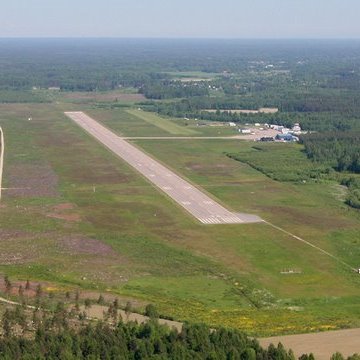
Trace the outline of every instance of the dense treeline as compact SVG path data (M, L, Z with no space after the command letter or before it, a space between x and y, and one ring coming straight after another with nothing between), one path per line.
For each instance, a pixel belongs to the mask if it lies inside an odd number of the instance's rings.
M360 178L357 178L352 177L342 180L342 184L347 186L349 190L349 193L346 199L346 203L350 206L355 208L360 209Z
M292 127L295 122L300 123L303 130L318 131L332 131L337 130L341 131L360 128L360 115L354 115L338 112L281 112L274 114L235 114L229 110L235 109L257 110L261 107L275 107L276 103L267 102L263 100L258 102L253 98L225 97L194 97L191 98L168 102L146 102L142 104L146 110L153 111L165 116L174 117L178 117L197 118L203 120L232 122L236 122L242 124L259 122L260 123L278 124ZM220 110L215 112L211 112L203 111L203 109ZM230 111L219 111L221 110L228 110Z
M353 131L351 132L340 132L318 133L311 134L301 137L301 141L305 146L306 153L309 158L319 163L328 164L338 171L343 172L347 172L360 173L360 131ZM349 190L346 202L349 206L360 209L360 182L359 178L351 177L343 180L342 184L347 186Z
M197 85L199 84L186 83L186 84L179 81L175 81L167 80L168 81L152 82L148 82L141 85L139 92L143 94L150 99L161 99L182 98L186 98L200 96L209 95L209 90L206 84Z
M351 132L338 132L316 133L306 135L301 137L301 141L304 145L308 157L313 160L318 162L331 164L337 171L348 171L356 173L360 173L360 131L353 131Z
M101 322L95 326L89 325L77 332L70 329L63 329L59 331L45 332L41 327L37 330L35 339L29 340L12 337L0 340L0 358L5 359L105 359L220 359L243 359L290 360L295 358L291 352L287 352L281 345L277 347L271 346L266 350L262 349L256 341L250 339L238 331L222 329L212 333L205 325L185 325L180 333L174 330L170 330L153 322L140 325L133 323L125 324L120 322L114 329Z
M273 344L266 349L261 348L257 341L236 330L220 329L212 331L204 325L185 325L180 333L175 330L170 330L154 321L139 325L134 323L125 324L121 322L113 328L104 323L99 323L95 326L90 324L78 331L74 329L63 327L56 330L46 331L41 325L36 331L35 339L29 339L11 336L0 339L0 358L5 360L26 359L132 359L136 360L147 359L157 359L192 360L196 359L237 360L296 360L292 351L287 351L280 343L276 348ZM301 356L301 360L314 360L313 354ZM339 353L332 358L340 360L344 358ZM359 356L355 355L348 360L358 360Z

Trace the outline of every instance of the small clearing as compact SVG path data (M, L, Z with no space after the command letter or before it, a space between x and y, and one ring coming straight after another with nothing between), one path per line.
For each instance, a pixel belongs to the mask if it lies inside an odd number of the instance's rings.
M219 109L220 113L227 112L237 114L259 114L257 113L272 114L276 113L280 110L277 108L259 108L258 110L242 109L224 109L220 110ZM202 111L213 113L215 113L219 110L211 109L206 109Z

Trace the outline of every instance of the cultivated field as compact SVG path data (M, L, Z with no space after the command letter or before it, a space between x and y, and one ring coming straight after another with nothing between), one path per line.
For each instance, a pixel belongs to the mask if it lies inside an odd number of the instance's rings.
M4 187L12 189L4 191L0 211L0 270L15 279L31 279L48 282L59 288L79 286L90 291L103 291L144 302L156 302L160 312L177 320L203 321L212 326L221 325L236 327L255 335L272 335L360 326L359 317L360 278L339 262L265 224L242 224L205 226L197 222L167 197L163 196L135 170L110 152L63 114L65 110L84 111L118 133L127 136L174 136L173 131L195 130L204 135L210 130L158 117L150 122L122 109L103 109L84 104L80 105L59 102L48 104L22 104L0 105L0 123L5 133L7 146L5 160ZM339 198L339 187L332 183L296 183L275 181L247 164L227 158L226 154L242 151L252 156L254 142L222 139L152 140L132 140L136 146L191 183L199 186L226 207L238 212L255 214L313 243L355 267L359 267L360 214L347 208ZM272 163L278 161L270 155L266 155Z
M315 359L324 360L329 360L334 353L339 352L344 356L350 356L356 353L359 353L360 345L359 341L360 333L360 329L351 329L349 330L336 331L314 334L294 335L279 337L275 337L264 339L260 339L260 344L265 347L269 346L271 343L276 344L280 342L287 348L293 350L295 355L299 357L305 353L314 353Z

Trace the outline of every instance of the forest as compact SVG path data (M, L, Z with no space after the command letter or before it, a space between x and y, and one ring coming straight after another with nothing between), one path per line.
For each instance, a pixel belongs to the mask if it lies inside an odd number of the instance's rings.
M351 132L330 132L309 134L301 137L301 142L304 144L306 153L309 158L317 162L329 164L337 170L341 172L346 171L357 173L360 173L360 131L353 131Z
M248 337L243 333L237 330L221 328L215 331L202 324L185 324L180 332L159 324L156 318L142 324L131 322L126 323L122 321L115 323L86 321L86 317L79 313L79 319L76 323L62 303L58 303L57 307L51 314L47 313L40 314L40 309L34 309L33 318L34 330L32 336L16 335L11 332L15 323L20 328L25 329L28 325L22 306L12 310L7 309L3 316L3 335L0 339L0 358L5 360L24 359L129 359L139 360L144 359L175 359L182 360L186 359L241 360L296 360L293 352L284 348L281 343L276 346L272 344L266 349L262 348L256 340ZM299 360L314 360L314 356L310 354L303 354ZM333 355L332 360L344 360L340 353ZM359 360L359 356L355 354L347 360Z
M230 40L226 41L216 40L199 41L195 40L133 40L109 39L101 41L93 39L72 40L56 39L19 40L0 39L0 102L40 102L45 101L34 89L58 88L65 92L74 91L107 91L131 87L136 91L145 95L150 100L142 104L146 109L165 115L180 117L190 117L210 120L233 121L241 123L254 122L267 122L290 125L298 121L305 130L318 131L349 130L360 127L360 48L357 41L340 41ZM211 113L203 110L257 109L261 107L277 107L280 113L269 115L262 114L244 115L226 113ZM14 96L14 91L19 92L19 97Z
M345 131L343 132L330 132L309 134L301 137L301 141L304 145L307 156L316 163L323 164L327 164L339 172L360 174L360 131ZM360 208L360 180L351 176L342 180L342 184L347 186L350 191L346 200L347 204L355 208Z

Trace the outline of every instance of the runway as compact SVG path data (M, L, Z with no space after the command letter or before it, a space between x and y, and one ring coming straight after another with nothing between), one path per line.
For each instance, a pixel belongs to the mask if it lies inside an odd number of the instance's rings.
M146 178L175 201L203 224L232 224L262 222L262 219L255 215L236 213L230 211L218 203L196 187L176 174L142 151L97 122L83 112L65 112L66 115L91 135L103 144L114 153L134 168Z

